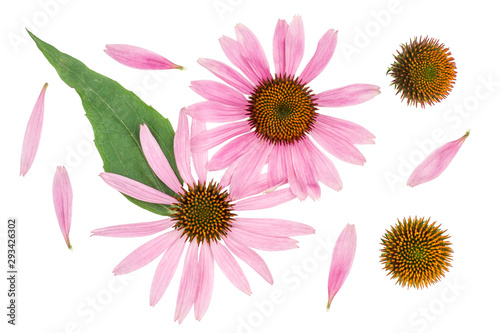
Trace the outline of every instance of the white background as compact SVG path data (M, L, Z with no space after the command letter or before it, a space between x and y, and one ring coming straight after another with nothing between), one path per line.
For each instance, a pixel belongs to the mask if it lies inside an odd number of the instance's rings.
M185 1L123 1L31 0L4 4L0 14L1 30L1 188L0 268L6 272L5 226L8 217L18 217L19 294L18 327L6 325L7 280L0 282L0 331L17 332L253 332L387 332L394 333L435 332L494 332L498 326L498 235L500 231L498 213L499 158L498 144L500 72L498 66L498 15L490 0L477 0L473 2L417 0L315 1L211 0ZM324 186L319 202L297 200L259 213L260 217L279 217L307 223L316 228L316 235L299 237L300 249L271 253L260 252L270 267L275 281L272 287L245 265L244 269L253 289L252 297L237 291L217 269L213 300L202 322L196 322L191 311L182 326L173 322L180 270L157 307L149 307L149 290L157 261L116 281L111 272L115 265L146 239L89 238L90 230L116 224L158 220L157 216L131 204L98 177L103 164L92 142L92 132L77 94L64 83L23 31L26 25L42 39L138 93L176 126L179 108L203 100L188 88L190 80L215 78L195 62L199 56L226 61L217 40L223 34L234 37L233 26L240 22L251 28L263 44L270 63L274 28L278 19L291 20L294 14L301 14L306 28L306 53L300 70L315 51L317 41L328 28L339 29L339 45L327 69L309 85L315 92L360 82L380 85L382 94L362 105L339 109L321 109L323 113L357 122L376 134L376 144L360 147L368 162L362 167L334 160L343 180L345 189L338 193ZM454 252L453 266L444 281L424 290L406 290L386 277L379 262L380 239L386 228L407 216L431 217L449 231ZM407 106L396 96L386 72L399 45L419 35L438 38L450 49L459 69L456 85L448 98L436 106L423 109ZM357 253L350 276L326 313L328 268L333 243L346 223L355 223L358 234ZM438 179L411 189L404 185L409 172L430 149L462 136L469 129L473 130L447 171ZM152 49L189 70L154 73L130 69L115 62L102 51L106 43L126 43ZM74 190L73 222L70 235L74 250L66 249L54 212L51 189L55 167L60 164L67 166ZM19 177L19 161L25 127L43 83L49 82L42 137L36 160L26 177Z

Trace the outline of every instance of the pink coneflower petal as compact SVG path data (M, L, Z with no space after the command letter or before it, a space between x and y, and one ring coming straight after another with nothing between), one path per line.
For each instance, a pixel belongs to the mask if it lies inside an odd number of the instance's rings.
M310 156L304 144L300 143L290 147L291 148L293 163L293 167L300 183L304 185L306 192L306 194L314 200L319 199L321 192L319 185L317 181L315 171L310 163ZM301 199L304 200L305 198Z
M314 129L310 133L312 138L327 151L334 156L346 162L359 165L363 165L366 161L366 160L359 150L350 142L345 138L330 132L326 131L322 126L317 123Z
M35 158L40 141L43 122L45 93L49 83L45 83L40 93L30 117L26 128L25 133L21 155L20 170L20 175L23 176L28 172Z
M301 201L307 199L307 193L306 184L302 183L299 179L296 173L294 166L294 160L292 154L292 147L289 145L282 147L283 154L285 165L286 175L290 188L294 195L296 195Z
M249 232L237 227L233 226L231 233L228 237L236 241L249 247L254 248L259 250L272 251L279 251L293 249L299 247L296 245L298 241L294 239L287 237L274 236L262 235Z
M310 155L311 159L311 164L315 166L318 180L327 186L337 191L341 190L343 186L341 179L337 170L334 165L328 157L323 154L307 137L304 141L304 144Z
M233 240L229 236L224 239L226 245L230 251L256 271L259 275L265 279L269 284L273 284L273 280L272 275L267 265L263 259L254 251L247 247Z
M249 63L243 58L242 51L242 46L238 42L231 38L226 36L222 36L219 40L222 49L225 54L229 60L245 74L250 81L254 84L259 84L260 80L258 75L254 71Z
M69 234L71 225L72 211L72 205L73 195L70 180L67 172L64 166L58 166L55 173L53 181L53 199L56 215L62 234L69 249L72 249L69 238Z
M166 194L148 186L132 179L113 173L104 172L99 175L107 184L122 193L137 199L140 200L152 203L165 204L169 205L173 204L177 201Z
M407 185L411 187L433 180L443 173L458 152L465 140L469 135L470 131L467 131L464 136L456 140L446 143L435 150L430 154L417 166L408 179Z
M253 197L243 199L235 203L233 207L236 211L264 209L273 207L289 201L296 197L288 187L284 189L276 190L276 191Z
M147 70L183 69L183 67L175 64L162 56L149 50L135 46L124 44L107 44L104 52L119 63L133 68Z
M267 173L263 173L265 174L258 175L260 176L252 183L247 186L245 192L245 196L248 196L247 197L262 193L268 190L272 187L274 187L269 184L268 178L269 178Z
M323 36L318 43L315 53L300 75L300 80L301 78L303 84L307 84L319 75L325 68L331 59L334 53L337 43L337 31L330 29Z
M301 61L304 54L305 36L303 22L300 16L296 15L292 20L288 28L286 37L285 42L285 71L287 75L295 76L298 67Z
M164 294L176 270L182 254L185 244L185 237L180 237L181 232L174 231L170 233L173 233L177 239L169 245L161 259L155 272L150 292L150 305L155 306Z
M139 237L148 236L154 234L172 227L175 222L172 219L168 218L158 221L126 224L119 225L96 229L91 232L93 236L116 237Z
M325 91L315 96L317 105L321 107L342 107L356 105L367 101L380 94L380 89L377 85L363 84L355 84L344 87Z
M195 81L192 81L190 88L196 93L210 101L218 102L226 105L240 107L245 109L248 102L242 93L224 84L215 81L205 80L199 80Z
M272 79L271 74L269 68L269 64L266 57L264 50L261 45L259 41L253 33L252 31L242 24L236 24L235 29L236 37L241 46L241 51L243 56L247 61L250 65L257 76L262 80L268 80Z
M207 176L208 155L208 151L201 151L203 152L192 153L192 158L194 167L198 177L199 182L203 184L206 180ZM206 123L196 119L192 119L191 130L191 139L202 132L206 131Z
M328 299L327 308L329 309L333 298L342 286L348 275L351 269L355 254L356 248L356 239L357 241L355 226L348 223L345 228L344 228L336 242L333 252L328 281Z
M213 156L210 161L208 165L208 170L219 170L224 169L228 167L232 164L241 156L250 150L257 143L258 139L256 138L254 133L249 133L237 137L225 145L220 148Z
M157 257L166 250L171 243L175 241L178 237L177 232L168 232L157 237L149 241L138 248L131 253L125 258L114 268L113 273L116 275L126 274L136 270L146 265Z
M375 136L367 130L361 126L352 122L345 120L336 118L329 116L318 114L317 119L317 124L327 131L331 132L336 133L344 137L354 144L375 144L374 140Z
M156 140L145 123L144 125L140 125L140 140L142 149L148 163L154 172L166 186L175 192L180 192L182 187L182 186L160 147Z
M284 20L278 20L275 30L273 41L273 56L275 71L278 76L282 76L285 75L285 41L287 34L288 27L288 23Z
M197 293L194 304L194 310L195 318L199 321L203 317L207 310L211 300L214 282L214 261L210 247L208 243L204 242L200 245L199 266L199 277L200 279Z
M252 93L253 87L251 83L244 77L239 73L229 66L221 62L212 59L200 58L197 62L202 66L206 68L216 76L231 86L237 89L244 94L248 95Z
M193 138L191 142L191 148L193 152L198 152L205 151L218 145L226 141L231 138L248 132L250 128L247 121L240 122L230 123L213 128L201 133Z
M174 153L176 160L177 166L180 174L183 181L189 184L194 184L194 179L191 172L191 142L190 138L188 121L186 113L184 107L179 114L178 126L177 131L174 137Z
M200 102L186 107L186 113L193 118L201 121L208 122L216 122L220 123L227 122L237 121L248 117L245 110L240 107L231 106L223 104L216 102L208 101Z
M198 290L199 284L198 255L198 246L197 242L191 242L188 247L184 262L180 285L178 291L177 303L174 317L174 321L178 321L180 325L189 312L194 303L196 295Z
M287 180L286 165L284 147L280 145L276 145L273 150L269 157L268 167L269 173L269 178L270 184L278 184L283 182Z
M224 274L234 286L246 294L250 296L251 292L249 283L240 267L234 258L230 253L225 246L217 242L211 242L210 245L214 259L217 264L221 270Z
M236 217L233 226L251 233L270 236L280 236L287 237L314 234L315 229L305 224L300 223L287 220L270 218L242 218Z

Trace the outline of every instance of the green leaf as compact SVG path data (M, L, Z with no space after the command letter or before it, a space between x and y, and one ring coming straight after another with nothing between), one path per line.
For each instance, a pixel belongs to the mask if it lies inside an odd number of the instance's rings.
M105 171L122 175L143 183L170 195L174 194L154 173L148 164L142 152L139 136L140 124L146 123L159 144L163 152L182 183L176 165L173 150L173 140L174 132L170 122L150 106L146 105L138 96L122 87L119 83L91 70L78 60L60 51L41 40L28 31L37 46L65 83L76 90L80 97L87 116L94 130L95 144L103 160L103 167ZM167 205L149 203L126 196L133 203L156 214L171 216L172 212Z

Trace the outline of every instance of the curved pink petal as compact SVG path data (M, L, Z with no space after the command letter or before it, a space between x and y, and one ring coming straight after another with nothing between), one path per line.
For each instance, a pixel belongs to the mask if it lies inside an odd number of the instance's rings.
M265 53L260 43L252 31L242 24L238 24L235 26L236 38L239 43L240 43L243 57L247 60L248 64L252 67L255 73L261 81L266 80L271 80L272 78L270 73L269 64L266 57Z
M229 250L233 253L239 258L246 263L252 268L271 285L273 284L273 280L272 275L267 265L263 259L254 251L247 247L233 240L229 236L224 238L225 243Z
M246 153L256 144L258 140L254 133L252 132L237 137L219 149L213 156L210 161L208 165L208 170L220 170L226 168L230 165L234 163L238 158Z
M267 193L253 197L243 199L235 203L233 207L235 211L251 210L264 209L273 207L289 201L296 197L289 188L285 188L269 193Z
M286 37L285 42L285 71L286 75L295 76L297 70L304 54L305 36L303 22L300 16L296 15L292 20L288 28Z
M152 203L164 204L171 205L177 202L177 200L164 193L146 185L132 179L113 173L104 172L99 175L108 185L124 194L140 200Z
M191 150L194 152L200 152L205 151L218 145L236 136L246 133L250 131L250 128L247 121L238 122L225 124L203 132L193 137L191 141Z
M230 236L233 240L252 248L260 250L271 251L277 251L293 249L299 247L296 245L298 241L294 239L288 237L272 236L262 235L249 232L239 228L237 226L233 226Z
M116 237L137 237L148 236L159 232L168 229L174 225L175 221L169 218L157 221L137 223L125 224L119 225L96 229L91 232L93 236Z
M337 43L337 31L330 29L325 33L319 41L315 53L300 75L299 77L302 84L307 84L319 75L325 68L331 59L334 53Z
M329 274L328 285L328 299L327 308L329 308L334 297L345 281L351 269L355 254L357 240L355 226L348 223L341 233L336 242L333 252Z
M208 101L204 101L206 102L201 102L191 105L186 108L186 113L195 119L206 122L216 122L214 123L230 122L248 118L246 110L240 107L231 106L223 104L216 102Z
M456 140L447 143L441 146L428 155L414 170L408 179L407 185L411 187L430 181L441 175L451 162L461 147L465 140L469 135L470 131L467 131L464 136Z
M217 242L211 242L210 245L214 259L217 264L226 277L228 278L233 285L246 294L250 296L251 292L249 283L240 267L234 258L230 253L225 246Z
M226 36L222 36L219 40L222 49L225 54L230 61L243 72L250 81L254 84L259 84L260 82L259 76L255 73L251 66L245 58L243 58L242 51L242 46L238 42L231 38Z
M205 58L201 58L197 60L199 64L207 69L211 72L216 76L231 86L237 89L244 94L249 95L251 94L254 88L252 84L244 77L239 73L229 66L221 62L214 60Z
M310 133L311 137L320 145L327 151L334 156L346 162L359 165L363 165L366 161L366 160L359 150L349 141L342 137L326 131L321 128L321 126L316 126Z
M380 94L380 89L377 85L363 84L354 84L339 88L325 91L315 96L317 105L321 107L341 107L350 106L362 103L371 99L379 94Z
M198 253L198 246L197 242L191 242L188 248L185 258L180 284L178 291L177 303L174 317L174 321L178 321L180 325L189 312L194 303L199 285Z
M316 120L315 126L319 126L328 131L342 136L354 144L374 144L373 140L375 136L367 130L361 126L352 122L345 120L328 116L322 114L318 114Z
M269 178L267 173L263 173L265 174L258 175L260 176L253 182L249 184L246 188L245 193L245 197L246 197L262 193L265 191L270 190L273 186L270 185L268 179Z
M145 123L144 125L140 125L140 141L143 152L149 165L154 172L167 187L177 193L181 192L182 186L160 147L156 140Z
M195 92L206 99L210 101L218 102L226 105L239 107L246 108L248 103L247 100L242 93L224 84L215 81L207 80L198 80L193 82L192 80L190 88Z
M270 218L244 218L236 217L233 223L233 226L251 233L270 236L280 236L287 237L314 234L315 229L305 224L300 223L287 220Z
M147 70L183 69L183 67L175 64L162 56L149 50L135 46L124 44L107 44L104 52L119 63L133 68Z
M71 225L73 192L68 174L64 166L58 166L55 173L53 181L53 199L56 215L62 234L69 249L72 249L69 238L69 234Z
M293 161L293 167L297 176L298 180L302 183L305 188L306 192L308 196L315 200L319 199L321 192L318 182L314 166L310 162L311 159L308 151L303 143L298 143L298 144L291 146L292 157Z
M45 93L49 83L45 83L36 102L28 122L25 132L21 154L20 171L20 175L23 176L28 172L35 158L40 141L43 122Z
M178 127L174 137L174 152L178 169L182 179L185 183L192 184L195 182L191 172L191 141L189 135L188 121L186 113L184 107L179 114Z
M221 187L222 188L229 186L230 182L236 168L236 163L234 163L230 165L224 173L219 183L219 184Z
M203 184L206 180L207 176L208 155L208 151L204 151L202 152L192 153L193 164L198 177L199 182ZM202 132L206 131L206 123L196 119L192 119L191 130L191 139Z
M337 191L341 190L343 186L341 179L337 170L334 165L328 157L323 154L308 138L303 140L306 147L310 155L311 159L311 165L314 165L316 172L318 180L329 187Z
M199 282L198 289L194 304L194 312L196 320L201 320L207 310L210 303L211 298L213 289L214 281L214 261L210 247L208 243L204 242L200 244L199 265Z
M170 233L174 235L174 240L167 245L168 247L161 259L155 272L150 292L150 305L155 306L159 301L165 292L176 270L182 254L185 244L185 237L180 237L181 232L175 231Z
M273 39L273 57L275 69L275 73L279 76L285 75L285 69L286 65L285 56L285 41L288 29L288 23L284 20L279 19L277 23Z
M174 231L159 236L149 241L138 248L131 253L125 258L114 268L113 273L116 275L126 274L136 270L148 264L156 258L168 248L170 244L178 238L178 233Z
M285 156L285 148L280 145L276 145L271 153L270 152L268 166L269 183L273 185L279 184L287 180L287 174Z

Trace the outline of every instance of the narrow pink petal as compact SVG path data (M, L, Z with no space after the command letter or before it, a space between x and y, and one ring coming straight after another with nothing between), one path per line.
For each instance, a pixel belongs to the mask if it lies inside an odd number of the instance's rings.
M191 172L191 143L189 131L187 115L186 116L185 108L182 108L179 114L178 127L174 137L174 152L178 169L181 176L185 183L192 184L195 182Z
M300 75L300 77L302 84L307 84L319 75L325 68L331 59L334 53L337 43L337 31L330 29L323 36L319 41L315 53Z
M314 229L308 225L287 220L270 218L241 218L237 217L233 223L233 227L234 227L256 234L271 236L280 236L287 237L314 234Z
M303 184L306 190L307 195L314 200L319 199L321 192L318 182L314 166L310 163L311 159L309 155L310 155L305 145L301 142L291 146L292 157L293 161L293 167L297 176L298 180Z
M430 181L441 175L451 162L461 147L465 140L469 135L470 131L467 131L464 136L456 140L447 143L438 148L431 153L417 166L408 179L407 185L411 187Z
M305 184L299 180L294 167L294 159L292 155L292 151L291 146L283 146L283 154L285 163L285 167L287 180L290 186L290 188L294 195L296 195L299 200L302 201L306 199L308 194L307 195L307 190Z
M248 103L247 100L242 93L224 84L215 81L205 80L198 80L196 81L192 81L190 88L195 92L206 99L210 101L218 102L226 105L240 107L245 109Z
M329 187L337 191L341 190L343 186L340 176L337 170L334 165L328 157L322 152L307 138L303 140L306 147L310 155L311 159L311 163L315 168L318 180Z
M315 126L319 126L323 129L337 134L344 137L352 143L355 144L374 144L373 140L375 136L363 127L359 125L349 121L328 116L322 114L318 114L316 121Z
M240 107L231 106L216 102L208 101L204 101L191 105L186 108L186 113L195 119L206 122L213 122L217 123L237 121L248 117L246 110L244 108Z
M236 211L265 209L273 207L289 201L296 197L289 188L285 188L269 193L267 193L257 196L243 199L235 203L233 207Z
M242 24L237 24L235 27L236 37L241 46L243 56L247 61L253 69L257 76L262 80L271 80L272 78L270 73L269 64L266 57L264 50L256 37L251 30Z
M55 173L53 181L53 200L57 219L65 241L70 250L72 247L69 238L69 234L71 225L72 211L72 205L73 195L70 180L67 172L64 166L58 166Z
M165 292L176 270L182 254L185 244L185 237L180 237L181 232L175 231L171 233L174 235L174 240L167 245L168 247L161 259L155 272L150 292L150 305L155 306L159 301Z
M203 132L196 136L194 136L191 142L191 150L194 152L200 152L205 151L218 145L236 136L249 132L250 128L247 121L238 122L225 124Z
M361 153L351 142L340 136L323 130L320 126L316 126L310 133L314 140L319 144L327 151L334 156L346 162L359 165L362 165L367 161Z
M277 251L293 249L299 247L296 245L298 241L294 239L288 237L272 236L263 235L252 233L236 227L233 227L229 237L236 241L249 247L254 248L259 250L272 251Z
M154 172L167 187L177 193L181 192L182 186L160 147L156 140L145 123L144 125L140 125L140 141L143 152L149 165Z
M229 60L242 71L253 84L259 84L260 82L259 76L255 73L251 66L246 59L243 58L242 51L242 45L230 37L224 36L219 39L220 44L223 51Z
M249 184L246 188L245 193L245 197L246 197L262 193L272 188L273 186L269 184L268 178L269 179L267 172L263 174L259 175L257 179L252 183Z
M284 20L279 19L277 23L273 39L273 56L275 71L278 76L282 76L285 75L286 62L285 59L285 41L288 29L288 23Z
M189 312L194 303L199 285L198 255L198 246L197 242L191 242L189 246L186 254L179 288L178 292L177 303L174 317L174 321L178 321L180 325Z
M250 296L251 292L249 283L240 267L234 258L230 253L225 246L217 242L211 242L210 245L214 259L217 264L226 277L228 278L233 285L246 294Z
M199 264L199 277L200 279L197 293L194 304L194 312L196 320L201 320L207 310L211 300L214 282L214 261L210 247L209 243L203 242L200 247Z
M276 145L273 150L269 156L268 168L269 172L269 183L273 185L279 184L287 180L287 174L284 147L280 145Z
M350 106L362 103L371 99L379 94L380 94L380 89L377 85L363 84L355 84L344 87L325 91L316 95L316 102L319 107L339 107Z
M252 268L271 285L273 284L273 280L272 275L266 263L256 252L249 248L235 241L229 237L224 238L225 243L229 250L233 253L239 258L246 263Z
M164 204L171 205L178 201L166 194L146 185L132 179L113 173L104 172L99 175L108 185L124 194L140 200L152 203Z
M357 238L356 234L355 225L347 224L338 238L334 247L330 269L328 283L328 299L327 308L329 308L334 297L342 286L348 275L351 269L355 254Z
M256 144L258 140L253 132L237 137L219 149L213 156L208 165L208 170L219 170L227 168L230 165L235 162L238 158L246 153Z
M224 173L219 183L219 184L221 187L222 188L229 186L230 182L236 168L237 163L234 163L230 165Z
M135 46L124 44L107 44L104 52L119 63L136 69L153 70L178 69L183 69L183 67L175 64L162 56L149 50Z
M251 94L254 88L252 84L244 77L239 73L229 66L221 62L215 60L204 58L198 59L198 63L202 66L206 68L216 76L231 86L237 89L244 94L249 95Z
M25 132L21 155L20 170L20 175L23 176L28 172L35 158L40 141L43 122L45 93L49 83L45 83L37 100L28 122Z
M163 234L149 241L138 248L131 253L125 258L114 268L113 273L116 275L126 274L136 270L148 264L156 258L167 249L172 242L178 238L178 233L174 231Z
M175 221L169 218L157 221L127 224L119 225L96 229L91 232L93 236L116 237L137 237L148 236L159 232L168 229L174 225Z
M206 180L207 176L208 155L208 151L201 151L203 152L192 153L193 164L198 177L199 182L203 184ZM191 130L191 139L202 132L206 131L206 123L196 119L192 119Z
M293 18L287 31L285 42L285 73L293 77L295 74L304 54L305 36L303 22L300 16L298 15Z

